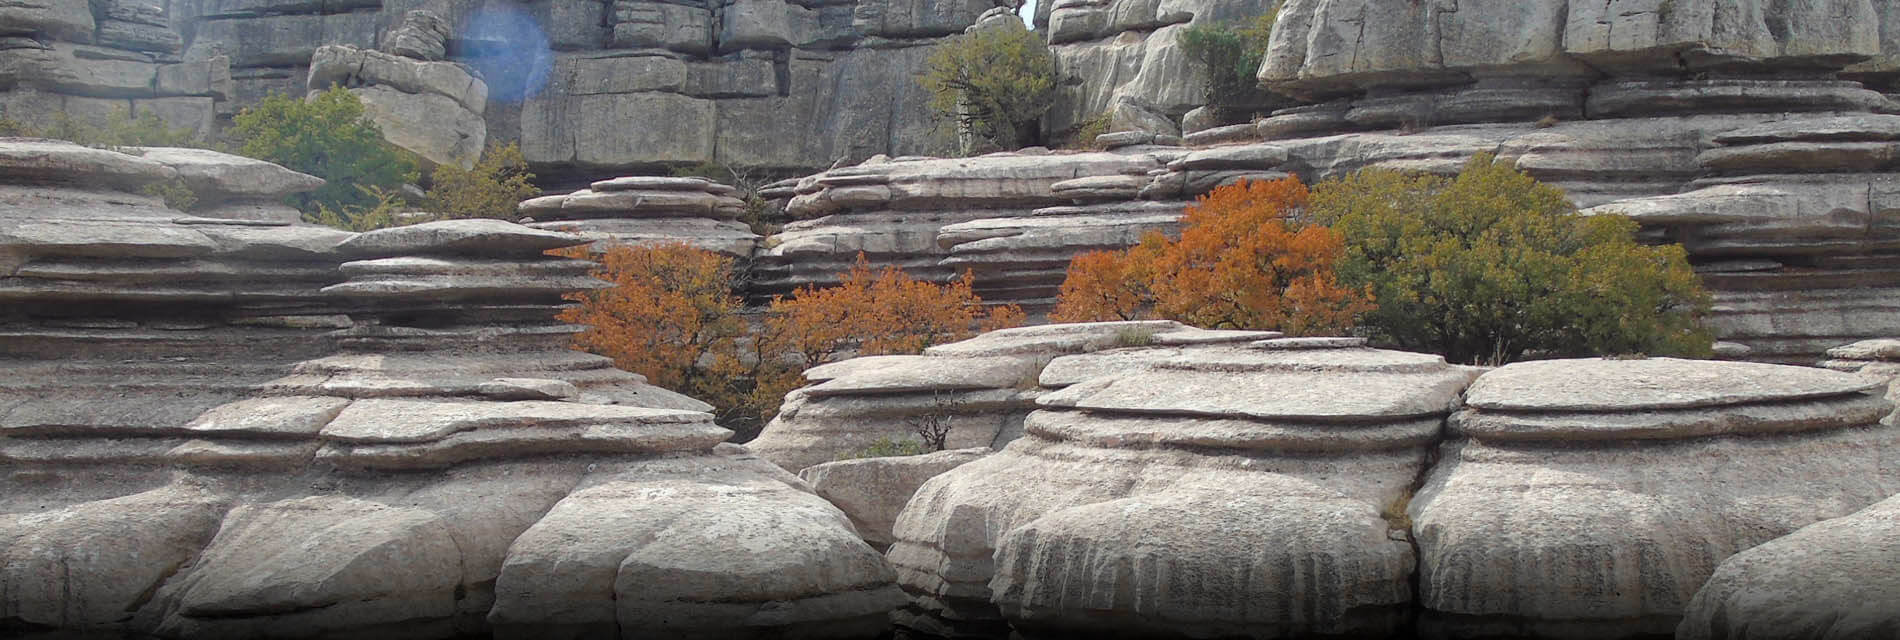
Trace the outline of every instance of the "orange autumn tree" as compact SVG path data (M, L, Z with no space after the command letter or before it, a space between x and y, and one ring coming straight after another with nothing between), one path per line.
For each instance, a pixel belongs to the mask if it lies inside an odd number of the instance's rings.
M979 331L1021 324L1024 314L1014 305L985 309L969 274L944 286L915 280L894 267L873 271L864 257L832 288L805 287L792 298L776 298L757 321L748 320L742 300L733 294L732 260L682 243L613 249L595 259L601 264L594 275L613 284L612 288L569 295L579 304L562 312L561 320L591 326L576 337L576 348L612 357L617 366L646 376L654 384L691 395L714 405L720 424L739 432L738 441L748 440L776 413L785 394L804 383L803 370L851 355L918 353L930 345L965 338ZM557 252L568 257L588 257L583 248Z
M731 259L682 243L614 248L594 257L583 246L553 252L564 257L594 259L600 266L591 274L612 284L609 288L568 294L567 299L580 303L559 313L560 321L589 326L574 338L577 348L612 358L616 367L643 375L653 384L703 399L716 405L720 384L700 362L730 349L732 341L745 333L742 301L732 294L733 273Z
M1293 218L1305 206L1309 192L1296 178L1273 181L1244 181L1212 190L1187 209L1178 241L1152 231L1136 246L1121 252L1094 252L1074 258L1051 319L1064 322L1164 318L1204 327L1283 330L1291 335L1337 334L1353 326L1356 317L1374 308L1370 291L1340 286L1333 267L1344 254L1342 235L1322 226L1298 224Z

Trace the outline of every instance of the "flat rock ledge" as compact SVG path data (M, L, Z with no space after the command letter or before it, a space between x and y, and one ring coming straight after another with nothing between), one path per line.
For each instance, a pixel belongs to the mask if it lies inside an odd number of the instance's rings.
M1183 340L1198 332L1146 325L1150 338L1091 346L1130 329L1123 325L1069 325L1039 338L997 332L932 350L927 357L1048 357L1037 379L1037 409L1025 418L1024 435L993 455L959 466L924 483L897 520L889 556L912 603L894 616L900 627L938 636L1016 633L1024 638L1095 634L1152 637L1386 635L1400 628L1408 612L1413 553L1404 525L1385 516L1422 472L1440 425L1476 372L1430 356L1357 347L1286 349L1253 347L1271 336L1252 332L1207 332L1222 340Z
M523 201L518 209L533 227L571 233L593 240L592 251L604 251L615 246L639 246L679 242L748 262L762 239L736 218L748 207L736 188L698 177L628 176L593 182L588 188L566 194L544 196Z
M575 328L554 321L564 292L595 286L581 262L541 255L586 239L493 220L449 221L355 234L324 228L188 217L136 192L140 179L184 172L152 159L57 144L0 141L0 160L75 173L53 183L31 170L0 175L0 263L0 555L0 634L177 638L470 637L869 638L888 628L888 612L904 601L888 563L858 536L851 520L788 472L725 440L704 405L566 346Z
M1900 430L1880 423L1891 409L1880 380L1822 369L1748 363L1654 359L1555 360L1513 364L1488 372L1473 384L1449 425L1451 436L1408 510L1417 537L1421 630L1456 638L1482 635L1628 637L1669 634L1678 627L1695 593L1726 558L1815 522L1850 513L1900 491Z

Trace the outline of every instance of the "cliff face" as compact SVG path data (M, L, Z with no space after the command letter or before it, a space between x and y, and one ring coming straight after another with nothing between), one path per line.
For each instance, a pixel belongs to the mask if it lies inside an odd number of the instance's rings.
M164 0L15 0L0 4L0 116L32 126L52 125L60 114L101 122L115 114L136 117L153 114L171 126L209 134L219 113L229 113L234 86L227 59L213 54L188 59L181 55L185 42L169 20Z
M613 170L709 162L788 171L822 169L840 158L862 159L878 153L917 153L938 149L924 110L925 98L911 79L936 42L965 28L993 4L987 0L796 0L689 0L681 3L628 0L337 0L170 0L170 21L188 39L187 57L198 59L229 55L238 103L248 103L271 91L300 94L308 88L312 56L325 44L389 50L401 46L403 25L412 11L426 11L442 29L442 57L474 67L490 89L490 108L482 114L489 140L520 141L527 158L543 176L573 172L572 178L607 177ZM426 58L413 48L396 53Z

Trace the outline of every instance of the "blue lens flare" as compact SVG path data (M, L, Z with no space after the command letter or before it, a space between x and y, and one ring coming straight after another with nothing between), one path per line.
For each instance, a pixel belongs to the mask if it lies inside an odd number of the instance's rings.
M548 36L533 16L518 8L491 5L471 17L461 35L461 58L480 72L489 88L489 99L493 101L520 102L539 94L546 87L554 59Z

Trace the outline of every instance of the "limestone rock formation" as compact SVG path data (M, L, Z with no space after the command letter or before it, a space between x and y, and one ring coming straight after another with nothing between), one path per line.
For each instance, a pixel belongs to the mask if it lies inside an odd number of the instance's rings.
M920 0L802 1L774 0L537 0L525 3L450 2L434 0L259 1L173 0L173 22L187 26L186 55L194 60L228 55L238 104L247 104L272 91L298 96L322 87L309 83L316 52L327 44L382 51L422 61L448 60L476 67L496 98L488 110L474 110L490 139L519 142L535 173L565 185L633 171L706 162L785 171L822 169L837 159L941 150L931 135L925 96L912 80L935 45L969 25L995 4L988 0L925 2ZM436 133L474 131L461 112L454 121L419 119L438 101L374 90L367 98L394 110L384 116L419 118L403 124Z
M1343 339L1265 339L1242 332L1154 332L1151 345L1058 356L1040 371L1038 409L1026 418L1024 436L995 454L927 481L897 520L890 557L913 603L894 618L901 626L939 635L1012 631L1026 637L1102 634L1159 637L1381 636L1395 632L1407 616L1414 554L1403 523L1387 519L1424 468L1441 424L1476 371L1447 365L1436 356L1368 349ZM994 332L952 348L1010 349Z
M324 45L313 52L306 84L312 92L325 90L334 85L346 87L362 101L365 117L377 124L388 142L413 152L431 164L454 164L468 170L479 160L487 140L487 127L481 116L487 108L488 85L458 62L426 61L344 45Z
M202 149L152 147L124 150L174 169L183 183L197 200L191 208L194 215L211 218L293 223L301 220L300 212L284 203L285 196L318 188L325 183L322 179L289 170L278 165L250 158Z
M1123 323L1057 324L997 330L968 340L928 348L923 355L890 355L861 357L808 369L803 376L813 384L789 393L778 414L748 446L758 454L794 472L856 452L881 439L918 441L917 428L923 421L936 421L948 429L948 448L1001 447L1021 436L1023 419L1042 392L1034 383L1044 365L1057 356L1113 348L1120 341L1143 339L1150 334L1186 341L1187 336L1226 335L1194 329L1169 320ZM1242 336L1257 338L1267 334L1246 332Z
M217 114L231 112L234 89L228 59L217 55L181 58L182 38L173 21L180 17L159 0L10 0L0 5L0 116L40 129L56 125L62 113L81 122L104 123L114 116L134 118L152 115L171 127L209 137Z
M1450 419L1450 440L1409 508L1419 551L1419 596L1425 628L1450 636L1497 635L1627 637L1672 632L1694 595L1725 558L1815 522L1845 515L1900 491L1900 428L1878 424L1892 406L1877 393L1878 380L1823 369L1658 358L1641 360L1555 360L1512 364L1482 375L1465 395L1465 408Z
M991 453L990 449L985 447L941 451L911 456L898 456L843 460L814 465L799 471L799 477L810 484L815 493L845 512L865 540L876 548L887 549L893 541L891 529L898 515L918 488L929 479Z
M978 272L976 290L986 301L1048 306L1069 258L1087 249L1130 244L1141 231L1170 224L1151 215L1122 215L1127 206L1099 215L1077 210L1048 208L1100 200L1075 184L1081 180L1135 178L1162 167L1167 159L1137 149L1125 151L1085 153L1001 153L972 158L882 158L802 178L790 189L767 190L770 194L787 196L786 212L798 220L773 237L774 246L759 252L754 270L759 294L787 293L807 284L830 285L861 253L874 264L899 266L916 278L946 281L968 270ZM1034 228L1044 225L1057 228L1089 229L1093 233L1037 233Z
M783 470L730 444L700 402L650 385L601 358L566 348L574 328L552 320L565 291L596 286L585 262L542 255L585 239L488 219L439 222L358 234L270 221L201 218L168 210L137 187L198 170L129 154L59 143L4 140L0 150L0 407L0 554L0 629L11 632L198 637L468 636L867 637L885 628L887 612L902 600L889 567L857 536L849 519Z
M1900 630L1900 497L1893 497L1848 516L1818 522L1725 559L1690 603L1675 637L1687 640L1739 638L1814 638L1827 640L1890 637Z
M530 226L576 234L595 241L590 247L597 252L613 246L681 242L743 261L750 261L760 237L736 219L748 204L737 196L737 189L701 178L629 176L594 182L589 188L567 194L546 196L523 201L518 210L533 221Z
M1183 115L1205 104L1206 77L1191 61L1177 39L1188 26L1253 20L1280 3L1264 0L1057 0L1038 4L1037 24L1044 27L1066 86L1044 127L1053 133L1068 130L1093 117L1107 113L1115 131L1139 130L1157 134L1180 135Z

